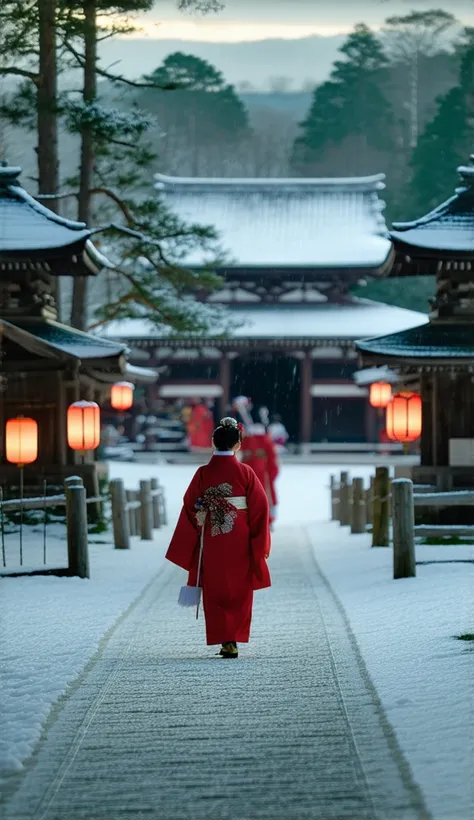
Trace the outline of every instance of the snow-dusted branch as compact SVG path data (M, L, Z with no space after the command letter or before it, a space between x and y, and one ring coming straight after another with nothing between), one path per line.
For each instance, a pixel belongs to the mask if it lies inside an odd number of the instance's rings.
M40 76L38 73L24 69L16 67L0 66L0 76L13 75L20 76L24 78L30 79L35 85L38 85L40 80Z

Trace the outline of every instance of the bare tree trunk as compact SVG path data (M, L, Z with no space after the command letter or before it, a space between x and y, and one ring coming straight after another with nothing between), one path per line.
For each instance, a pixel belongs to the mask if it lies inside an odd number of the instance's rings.
M39 78L37 86L37 122L38 144L37 148L38 168L38 193L43 194L58 194L59 184L58 141L57 130L57 69L56 46L56 0L42 0L39 4ZM57 210L57 203L54 199L47 203L52 210Z
M39 74L37 84L37 133L38 143L36 148L38 172L38 193L56 195L59 190L59 171L57 115L58 102L57 97L57 62L56 39L56 0L42 0L38 6L39 46ZM60 302L59 281L58 277L52 277L51 286L59 315L60 309ZM55 212L59 211L58 200L52 199L47 202L49 208Z
M85 104L93 103L97 96L97 77L96 73L97 53L97 28L96 17L97 13L96 0L86 0L83 7L84 11L84 67L83 100ZM93 184L94 162L95 158L93 134L90 128L84 126L81 136L81 154L78 217L79 221L89 224L91 217L90 211L91 199L90 192ZM85 331L87 324L87 309L88 281L87 277L77 277L74 282L71 318L71 325Z
M410 145L411 149L416 148L419 130L418 100L419 92L419 57L418 50L414 50L410 68Z

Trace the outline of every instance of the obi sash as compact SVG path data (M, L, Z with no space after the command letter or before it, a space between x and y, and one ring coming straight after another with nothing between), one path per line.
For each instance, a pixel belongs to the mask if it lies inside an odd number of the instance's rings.
M247 501L246 496L238 496L236 497L228 497L226 500L233 506L238 510L247 510Z

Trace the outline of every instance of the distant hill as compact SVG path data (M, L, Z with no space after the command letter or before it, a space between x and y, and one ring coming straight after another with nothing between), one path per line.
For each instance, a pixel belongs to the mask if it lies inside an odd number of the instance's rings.
M327 37L317 36L290 40L271 39L254 42L230 43L215 43L175 40L144 39L123 37L104 41L100 47L100 54L104 65L114 65L114 69L133 79L150 72L160 64L168 54L178 51L192 54L209 61L222 71L229 82L236 85L250 82L256 90L270 90L273 78L287 77L291 79L290 90L299 90L309 81L319 83L328 77L339 48L345 39L345 34Z

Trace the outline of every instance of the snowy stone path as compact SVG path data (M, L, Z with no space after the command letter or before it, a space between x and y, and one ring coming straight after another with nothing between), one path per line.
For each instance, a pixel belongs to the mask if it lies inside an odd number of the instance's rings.
M183 573L166 564L130 611L115 628L64 700L53 711L38 749L4 805L4 820L133 820L144 817L168 820L419 820L427 817L418 791L389 728L346 621L332 593L320 573L304 528L279 529L274 538L272 565L275 587L256 595L252 643L241 648L241 658L232 664L214 656L214 649L204 646L202 623L196 623L191 612L178 609L176 600Z

